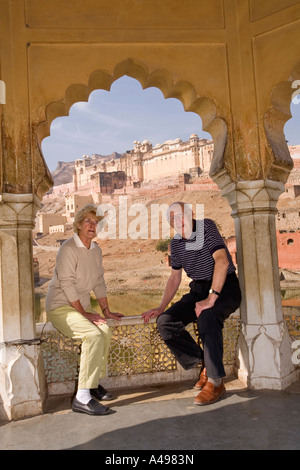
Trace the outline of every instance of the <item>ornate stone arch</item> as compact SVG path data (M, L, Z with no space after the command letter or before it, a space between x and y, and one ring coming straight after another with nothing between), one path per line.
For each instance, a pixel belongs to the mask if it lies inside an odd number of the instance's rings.
M175 82L171 74L167 70L159 69L149 72L147 66L136 59L130 58L121 62L116 65L112 74L102 69L95 70L89 77L87 84L72 84L66 90L64 98L60 100L51 102L46 106L45 113L46 120L38 125L36 129L37 145L42 156L41 143L44 138L50 135L50 127L51 123L55 118L68 115L70 107L75 103L81 101L87 101L91 92L97 89L101 89L109 91L113 82L126 75L139 81L144 89L151 87L155 87L161 90L165 98L175 98L181 101L186 111L198 114L202 120L202 129L211 134L214 142L214 153L211 166L211 175L215 174L223 168L224 164L224 152L227 136L227 126L225 120L217 114L217 108L215 103L210 99L198 95L193 85L186 81L181 81Z
M266 166L266 176L268 179L286 182L290 172L293 167L293 162L289 152L284 133L284 127L287 121L292 118L290 107L292 98L295 91L295 82L300 81L300 61L293 69L288 80L279 83L273 88L271 98L272 106L264 117L264 127L270 148L267 155L271 152L272 156Z

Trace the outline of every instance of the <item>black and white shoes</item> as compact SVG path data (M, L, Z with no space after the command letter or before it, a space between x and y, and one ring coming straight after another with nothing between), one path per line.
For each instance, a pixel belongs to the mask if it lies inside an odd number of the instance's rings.
M74 412L85 413L91 415L106 415L111 413L113 411L109 408L99 403L96 400L92 399L87 403L89 404L84 404L78 401L75 397L72 403L72 409Z
M102 387L100 384L97 389L90 389L90 393L92 397L90 401L86 404L82 403L75 397L72 403L72 409L74 412L85 413L91 415L106 415L114 412L108 407L98 402L97 400L104 401L108 401L113 399L113 395Z
M113 399L113 397L112 393L111 393L106 390L105 390L99 383L98 388L90 389L90 392L92 396L98 400L103 401L109 401Z

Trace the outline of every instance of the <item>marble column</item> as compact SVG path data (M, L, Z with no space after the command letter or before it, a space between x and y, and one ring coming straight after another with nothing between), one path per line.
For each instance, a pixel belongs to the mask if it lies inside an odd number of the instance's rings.
M0 201L0 343L0 417L11 420L41 414L46 390L45 383L43 364L39 346L39 340L36 336L34 312L34 292L32 240L32 230L34 226L36 212L41 202L33 194L16 194L2 193Z
M232 215L235 219L238 271L243 297L241 308L241 329L238 347L238 376L249 388L260 389L284 389L298 378L298 372L292 362L292 354L291 341L283 317L281 300L275 223L276 205L279 196L284 190L284 183L268 180L244 181L233 182L225 172L217 178L218 184L233 210Z

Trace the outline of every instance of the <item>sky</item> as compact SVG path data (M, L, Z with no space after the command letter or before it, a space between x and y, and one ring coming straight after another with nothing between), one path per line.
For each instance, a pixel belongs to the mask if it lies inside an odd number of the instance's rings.
M139 141L148 140L154 145L178 138L188 140L191 134L195 133L201 138L211 139L211 135L203 131L201 118L197 114L190 112L185 112L182 103L177 99L171 98L165 99L161 91L157 88L150 88L143 90L141 84L137 80L124 76L113 83L109 92L104 90L96 90L90 94L88 102L77 102L70 108L69 116L60 117L51 122L50 135L42 141L42 150L47 164L51 172L55 170L58 161L73 161L85 155L99 154L108 155L114 152L123 153L133 148L135 140ZM286 123L284 131L289 145L300 144L300 101L297 96L290 105L293 118Z

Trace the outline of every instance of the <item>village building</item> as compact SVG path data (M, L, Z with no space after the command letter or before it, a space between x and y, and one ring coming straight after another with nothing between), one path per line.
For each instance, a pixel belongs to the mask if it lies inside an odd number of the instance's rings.
M41 211L37 214L36 220L35 231L36 232L41 234L45 234L50 233L50 229L52 226L63 225L67 222L67 218L64 215L60 214L53 214Z
M279 268L291 270L300 275L300 230L297 231L277 231L276 234L277 238L277 242L278 260Z
M53 225L49 227L49 232L50 234L57 233L64 233L65 231L65 225L63 224L59 224L61 225Z
M287 209L279 209L277 213L276 222L276 226L277 230L281 231L294 230L292 231L300 230L300 213L299 208L291 208Z
M65 194L65 212L64 214L67 219L67 222L71 222L73 220L75 213L87 204L90 203L94 203L93 199L91 195L86 196L73 193L69 194Z

